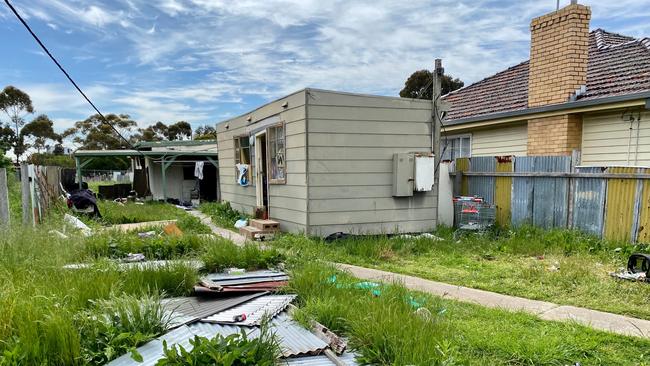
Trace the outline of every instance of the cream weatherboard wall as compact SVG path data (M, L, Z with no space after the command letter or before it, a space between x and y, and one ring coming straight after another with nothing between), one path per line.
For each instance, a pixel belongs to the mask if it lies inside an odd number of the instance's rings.
M249 186L243 187L237 184L235 173L234 136L248 135L278 122L284 122L286 127L286 165L287 175L286 184L269 184L269 213L270 217L280 222L284 231L301 232L306 231L307 189L306 185L305 120L305 91L302 90L265 105L247 114L217 124L217 139L219 155L219 172L220 176L222 200L230 202L234 209L253 215L256 205L255 171L254 158L252 165L253 178Z
M472 156L500 156L504 155L527 156L527 127L526 122L513 126L511 126L472 131L471 136L471 152Z
M325 236L335 232L366 233L420 232L435 229L437 212L437 198L434 192L415 192L413 197L392 197L392 161L394 152L431 152L431 102L398 98L360 95L309 89L307 97L308 143L308 232L312 235Z
M598 114L583 115L582 153L581 165L610 166L614 165L633 166L650 166L650 112L643 110L629 110ZM629 123L629 116L635 117L635 122ZM638 126L636 120L640 116Z

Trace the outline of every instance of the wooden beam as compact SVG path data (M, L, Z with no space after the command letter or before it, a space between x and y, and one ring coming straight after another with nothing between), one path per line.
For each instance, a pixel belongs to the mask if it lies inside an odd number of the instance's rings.
M0 226L8 227L10 223L9 197L8 193L7 176L7 172L5 168L0 168Z

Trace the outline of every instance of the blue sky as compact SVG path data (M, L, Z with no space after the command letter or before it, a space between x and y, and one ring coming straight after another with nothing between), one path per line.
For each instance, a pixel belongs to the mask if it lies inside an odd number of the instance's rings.
M442 58L447 72L469 83L527 59L529 48L529 23L531 18L555 10L555 0L384 1L322 0L157 0L13 0L12 2L103 112L128 113L143 127L159 120L167 123L185 119L195 126L216 122L243 113L265 102L305 87L311 87L396 96L408 75L417 69L430 68L435 58ZM3 4L0 8L0 26L3 56L0 60L0 79L3 85L13 85L28 92L38 113L45 113L54 119L57 129L62 130L93 113ZM583 1L592 7L592 27L639 37L650 36L650 0Z

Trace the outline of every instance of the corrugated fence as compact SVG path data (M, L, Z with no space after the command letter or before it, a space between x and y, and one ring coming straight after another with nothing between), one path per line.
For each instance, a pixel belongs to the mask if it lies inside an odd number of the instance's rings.
M650 242L650 181L649 177L630 178L631 174L650 175L650 168L628 167L574 167L570 156L506 157L480 157L456 159L454 171L464 173L456 178L454 194L480 196L497 207L497 223L506 226L517 226L529 224L545 228L575 228L607 239L646 242ZM615 175L627 175L619 180ZM483 175L471 175L479 172Z

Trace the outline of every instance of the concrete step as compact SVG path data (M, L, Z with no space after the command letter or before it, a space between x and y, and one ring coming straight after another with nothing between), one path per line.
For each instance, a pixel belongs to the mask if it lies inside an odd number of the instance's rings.
M277 230L262 230L258 228L251 226L248 226L240 228L240 234L250 240L269 240L273 238Z
M279 222L272 220L271 220L254 219L250 221L250 226L251 226L260 230L267 231L279 231L279 226L280 226Z

